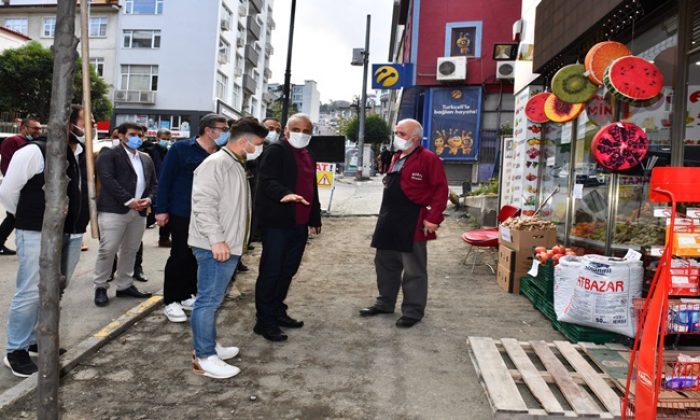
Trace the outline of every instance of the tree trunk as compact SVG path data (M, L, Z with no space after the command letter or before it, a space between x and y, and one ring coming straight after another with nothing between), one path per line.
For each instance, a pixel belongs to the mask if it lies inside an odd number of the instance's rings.
M70 102L73 95L73 83L77 54L76 49L78 41L75 35L75 20L76 0L58 0L57 5L55 38L53 47L54 57L52 89L48 127L48 137L45 160L45 199L46 203L42 229L39 290L40 296L40 305L37 332L39 352L38 366L39 370L38 387L38 405L37 410L39 419L59 419L58 389L59 385L59 319L60 315L59 302L62 289L67 281L61 271L64 225L68 204L68 198L66 193L68 181L66 174L67 165L66 154L68 141L66 128L69 117Z

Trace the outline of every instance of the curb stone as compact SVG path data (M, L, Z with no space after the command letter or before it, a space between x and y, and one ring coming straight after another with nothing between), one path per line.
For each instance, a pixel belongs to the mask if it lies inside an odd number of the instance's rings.
M92 355L105 345L121 334L131 326L156 310L163 302L163 296L152 296L152 297L130 309L118 318L114 320L98 331L85 339L67 351L59 360L59 375L64 376L74 367ZM38 373L37 372L0 394L0 413L15 402L29 394L36 389L38 381Z

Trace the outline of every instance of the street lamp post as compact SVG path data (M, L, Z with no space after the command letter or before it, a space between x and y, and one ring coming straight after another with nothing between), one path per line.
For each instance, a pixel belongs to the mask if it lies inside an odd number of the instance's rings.
M365 47L362 53L363 75L362 92L359 107L358 147L358 168L356 176L357 181L363 179L364 155L363 150L364 146L365 128L366 100L367 101L366 93L367 89L367 77L369 57L370 25L371 21L371 15L367 14Z
M296 0L292 0L291 6L290 25L288 41L287 60L286 65L284 86L283 87L283 98L281 118L281 123L282 127L286 126L287 118L288 118L290 93L291 75L291 67L292 51L296 4Z

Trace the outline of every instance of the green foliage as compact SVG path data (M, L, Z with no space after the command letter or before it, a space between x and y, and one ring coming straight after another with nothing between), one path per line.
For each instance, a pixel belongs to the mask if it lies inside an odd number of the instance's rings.
M499 184L497 178L492 178L485 184L483 184L478 187L474 189L469 193L467 194L468 196L491 195L496 195L498 192L498 188Z
M282 101L274 101L267 109L266 117L270 117L275 118L281 121L282 111ZM291 103L288 112L288 117L299 112L297 104Z
M391 134L391 130L388 124L378 114L368 114L365 120L365 136L364 141L365 143L378 144L385 143L389 141ZM341 134L345 135L350 140L354 142L358 141L359 125L359 117L353 117L345 126L341 126Z
M22 116L27 115L37 116L42 122L48 122L53 72L53 54L51 50L36 42L32 42L22 47L14 49L8 49L0 53L0 111L17 113ZM94 115L96 120L107 120L112 114L112 105L107 95L108 86L96 73L91 65L90 77L91 83L91 97ZM74 82L74 92L73 103L82 103L82 75L80 59L78 60Z

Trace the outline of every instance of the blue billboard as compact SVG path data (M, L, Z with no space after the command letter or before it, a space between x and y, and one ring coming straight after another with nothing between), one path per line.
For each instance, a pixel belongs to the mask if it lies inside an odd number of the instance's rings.
M461 86L457 87L447 87L431 88L427 95L427 102L424 111L424 120L426 126L427 147L445 161L476 161L478 157L480 130L482 95L482 88L478 86Z

